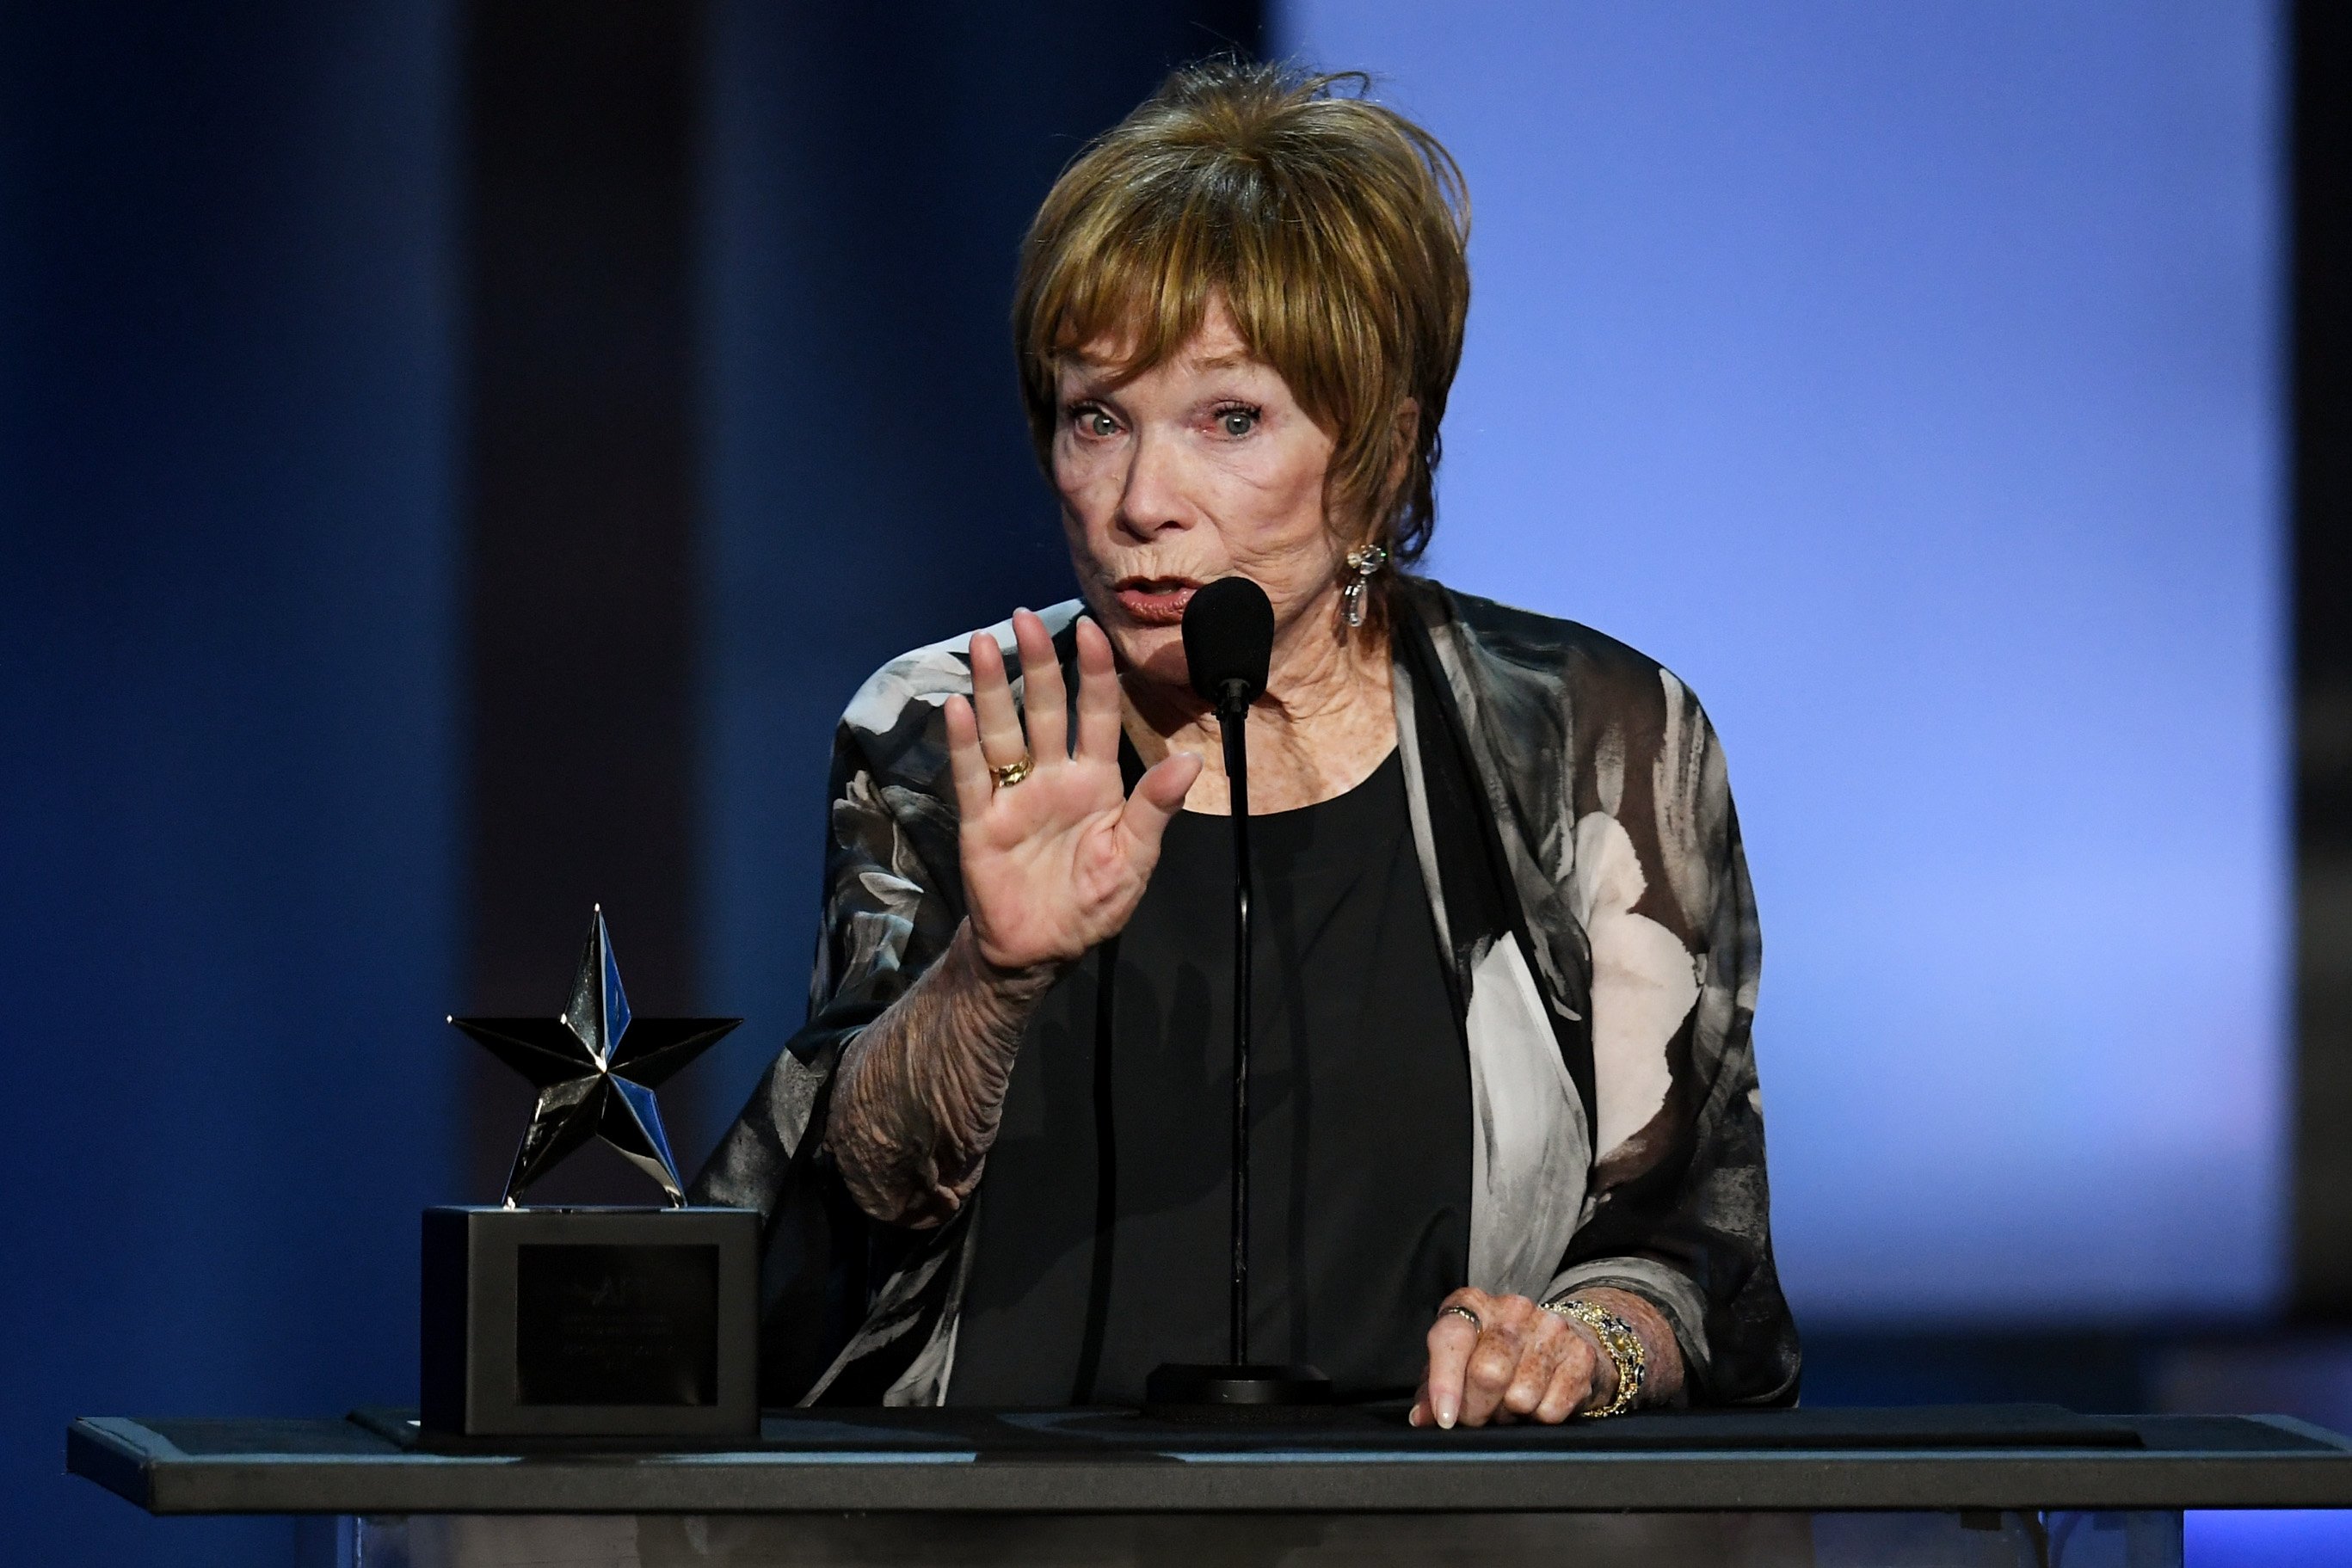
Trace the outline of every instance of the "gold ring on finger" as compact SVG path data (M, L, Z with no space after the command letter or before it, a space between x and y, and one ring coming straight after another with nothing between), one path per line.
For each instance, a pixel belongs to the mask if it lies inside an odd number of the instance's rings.
M1471 1324L1475 1332L1483 1333L1483 1322L1475 1313L1466 1307L1456 1304L1449 1304L1442 1309L1442 1315L1448 1314L1459 1316Z
M1025 755L1013 763L1001 766L991 766L989 771L995 787L999 789L1010 788L1018 784L1027 778L1033 770L1033 758Z

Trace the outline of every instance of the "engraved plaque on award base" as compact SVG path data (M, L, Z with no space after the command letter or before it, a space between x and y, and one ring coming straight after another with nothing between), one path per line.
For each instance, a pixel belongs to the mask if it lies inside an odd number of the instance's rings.
M759 1216L746 1209L443 1207L424 1213L421 1423L428 1432L467 1437L657 1437L675 1440L744 1440L757 1436L756 1343Z
M633 1018L600 909L594 916L566 1010L555 1018L450 1019L450 1022L530 1079L540 1092L499 1206L427 1208L423 1225L420 1427L428 1440L660 1439L669 1447L756 1437L759 1217L754 1210L688 1206L652 1091L737 1025L740 1019ZM656 1180L674 1207L518 1207L516 1198L538 1177L591 1139L602 1139Z

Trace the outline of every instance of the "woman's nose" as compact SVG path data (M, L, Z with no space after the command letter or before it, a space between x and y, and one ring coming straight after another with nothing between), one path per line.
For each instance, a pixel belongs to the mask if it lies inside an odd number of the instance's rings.
M1193 518L1186 498L1181 452L1174 442L1145 433L1135 440L1120 499L1119 526L1137 538L1149 538L1171 530L1189 527Z

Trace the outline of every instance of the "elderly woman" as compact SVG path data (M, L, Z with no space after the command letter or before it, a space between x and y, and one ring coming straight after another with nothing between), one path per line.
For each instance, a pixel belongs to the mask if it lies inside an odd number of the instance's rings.
M1238 573L1264 587L1276 616L1271 676L1249 719L1258 893L1252 1257L1254 1343L1329 1375L1342 1398L1407 1397L1416 1425L1560 1419L1649 1405L1789 1403L1798 1388L1798 1344L1773 1267L1751 1019L1759 936L1720 749L1694 695L1659 664L1593 631L1463 595L1407 571L1431 537L1439 430L1467 312L1466 207L1456 166L1430 135L1385 108L1270 67L1191 68L1074 162L1050 193L1024 244L1013 319L1023 391L1039 455L1055 492L1082 598L889 663L852 700L835 741L824 922L808 1025L789 1043L697 1184L698 1199L757 1207L769 1218L762 1383L774 1403L1135 1404L1154 1364L1223 1359L1227 1301L1231 836L1215 716L1191 691L1179 622L1197 587Z

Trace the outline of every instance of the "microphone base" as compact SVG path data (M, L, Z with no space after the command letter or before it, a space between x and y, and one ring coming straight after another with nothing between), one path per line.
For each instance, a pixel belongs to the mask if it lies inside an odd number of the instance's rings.
M1331 1381L1314 1367L1307 1365L1164 1364L1148 1374L1144 1411L1149 1416L1164 1418L1245 1420L1276 1418L1304 1407L1329 1406L1334 1398Z

